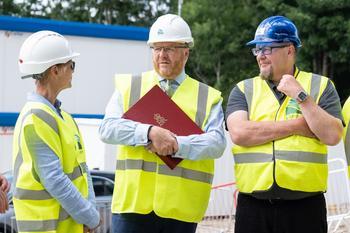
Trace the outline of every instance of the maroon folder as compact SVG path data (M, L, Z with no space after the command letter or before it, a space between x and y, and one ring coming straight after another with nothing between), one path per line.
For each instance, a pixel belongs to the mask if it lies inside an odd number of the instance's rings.
M139 122L153 125L161 127L169 130L179 136L185 136L195 134L201 134L203 133L202 129L197 126L167 95L167 94L162 91L158 85L156 85L141 98L125 113L124 112L123 118L128 119ZM169 167L172 169L176 167L175 166L183 160L179 158L174 158L169 155L167 156L162 156L158 155L164 162Z

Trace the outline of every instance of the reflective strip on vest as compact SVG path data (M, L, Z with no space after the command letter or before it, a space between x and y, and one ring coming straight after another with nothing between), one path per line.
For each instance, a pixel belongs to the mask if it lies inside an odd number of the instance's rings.
M244 93L246 98L248 109L248 116L251 111L251 107L253 95L253 86L254 88L253 83L254 85L253 80L254 79L246 79L248 80L244 80Z
M16 220L19 232L36 232L53 231L57 229L58 224L58 220L42 220L38 221L32 220Z
M141 76L137 75L132 75L131 82L130 98L129 103L129 108L135 104L140 98L141 92Z
M13 184L16 186L19 170L19 169L23 162L23 156L20 148L18 148L18 151L14 165L13 180ZM20 138L21 134L20 132L19 134L19 138ZM19 139L19 145L21 140Z
M19 169L23 162L23 157L22 152L20 148L21 142L21 136L22 130L20 130L18 137L18 144L19 146L18 151L14 165L13 180L13 182L16 186L18 175ZM23 123L26 117L31 114L31 111L27 112L28 113L23 114L22 120L20 124L21 124L20 129L22 129Z
M319 94L321 82L321 76L316 74L312 74L311 85L310 95L316 103Z
M117 160L117 165L116 170L142 170L148 172L156 172L157 166L156 162L149 162L142 160L136 160L129 159L125 160Z
M66 211L66 210L62 208L62 205L60 208L59 221L62 221L69 218L70 216Z
M57 122L56 122L55 118L45 111L41 109L32 109L30 112L32 113L42 120L56 132L56 134L59 134Z
M206 183L211 184L213 177L213 175L209 173L194 170L188 169L178 166L176 167L172 170L168 168L166 164L161 164L160 166L159 164L158 174L165 175L174 176L178 177L192 180ZM157 163L155 162L149 162L142 160L136 160L129 159L125 160L118 160L117 162L117 166L116 170L140 170L148 172L156 172L157 170Z
M234 154L234 161L236 164L245 163L257 163L272 162L273 160L273 156L272 154L258 153L243 153L241 154Z
M322 154L313 152L293 151L275 151L275 155L276 159L291 161L302 162L306 162L323 164L327 164L327 154Z
M79 165L73 169L72 173L66 174L71 181L72 181L84 175L82 174L85 173L86 173L87 167L86 163L81 163L79 167Z
M171 170L167 165L161 164L163 165L159 165L159 169L158 174L172 176L179 177L195 181L204 182L202 183L207 183L210 185L211 185L213 178L213 174L208 173L185 168L178 166Z
M277 159L289 161L303 162L307 162L323 164L327 164L327 155L325 154L315 153L311 152L293 151L275 151L275 158ZM271 154L257 153L244 153L240 154L235 154L234 157L234 161L236 164L245 163L255 163L272 162L273 160L273 155Z
M69 214L61 207L60 210L59 219L51 220L16 220L19 232L35 232L50 231L54 231L57 229L59 221L63 221L68 218L69 218Z
M32 190L20 188L16 187L16 188L14 192L14 197L20 200L45 200L52 199L52 196L45 190ZM72 173L66 174L71 181L72 181L84 175L82 174L87 172L86 171L86 163L82 163L78 166L74 168Z
M209 87L206 85L202 83L199 83L198 97L197 104L197 111L195 119L196 124L201 127L203 124L206 114L206 108L208 97Z
M52 199L52 196L45 190L32 190L24 189L16 187L16 188L13 195L16 199L25 200L43 200Z

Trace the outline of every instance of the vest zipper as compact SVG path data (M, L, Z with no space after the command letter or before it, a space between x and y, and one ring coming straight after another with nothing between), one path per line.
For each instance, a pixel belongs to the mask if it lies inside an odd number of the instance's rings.
M273 149L272 147L273 151L272 153L273 157L273 179L275 184L277 185L276 179L275 176L276 163L275 150L275 140L273 140L272 143ZM279 111L281 107L281 105L283 105L283 102L288 98L284 98L286 99L282 102L282 104L279 104L279 106L277 112L276 112L274 121L277 122L277 118Z

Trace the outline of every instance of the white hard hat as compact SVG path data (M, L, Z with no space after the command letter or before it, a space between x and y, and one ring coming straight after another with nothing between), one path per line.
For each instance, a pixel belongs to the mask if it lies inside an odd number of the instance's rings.
M150 30L149 35L149 39L147 42L148 45L152 45L153 43L160 42L171 42L188 43L189 47L193 47L194 43L191 32L190 28L188 25L180 16L172 14L165 14L167 15L160 16L153 24Z
M74 53L70 47L68 42L63 36L58 33L51 31L39 31L29 36L24 42L21 47L18 61L20 72L27 76L21 77L24 78L31 77L31 75L36 74L40 74L52 66L56 64L66 63L67 62L75 57L79 56L79 53Z

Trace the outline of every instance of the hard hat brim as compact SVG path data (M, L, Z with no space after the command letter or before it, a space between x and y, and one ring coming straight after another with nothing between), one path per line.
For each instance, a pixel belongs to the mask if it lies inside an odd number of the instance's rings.
M68 56L57 59L54 59L50 61L40 62L39 63L33 62L29 62L21 65L20 68L20 72L23 74L22 79L27 78L29 78L26 76L31 76L34 74L40 74L42 73L49 68L54 65L61 64L63 64L79 56L81 54L79 53L74 52Z
M260 45L269 46L277 44L286 43L293 43L295 47L297 47L298 48L302 46L300 41L284 40L264 40L258 39L260 40L253 39L255 40L252 40L247 43L246 42L246 46L253 46Z
M148 40L147 43L149 46L153 46L155 44L153 43L169 42L173 42L177 43L186 44L191 48L195 47L194 46L194 44L193 40L184 40L178 39L172 40L168 39L166 40Z

